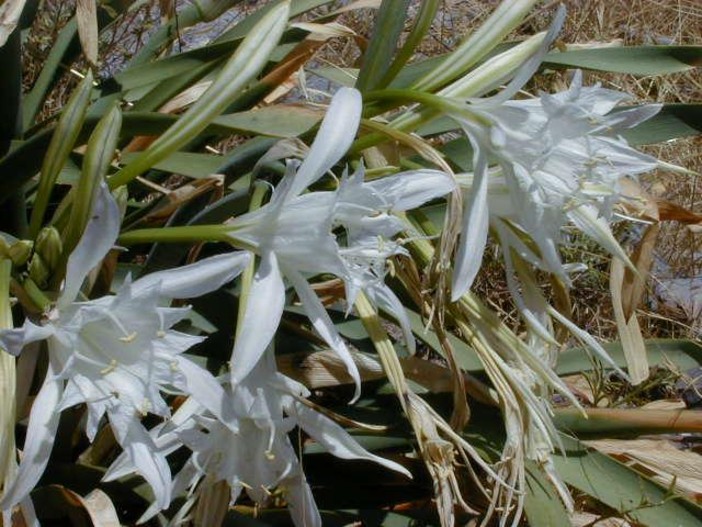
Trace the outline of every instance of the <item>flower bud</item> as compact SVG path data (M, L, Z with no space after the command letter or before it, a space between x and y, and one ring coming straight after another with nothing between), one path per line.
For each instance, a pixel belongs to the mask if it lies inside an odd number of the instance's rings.
M29 276L39 288L43 288L47 286L47 281L50 275L50 271L39 254L35 252L29 264L28 270Z
M19 240L11 245L8 252L13 264L18 267L24 265L30 257L33 246L33 242L29 240Z
M35 252L40 255L42 260L49 272L54 270L60 260L63 249L63 244L59 232L52 226L42 228L37 237L35 243Z
M9 252L10 246L7 242L4 237L0 236L0 259L2 258L9 257Z

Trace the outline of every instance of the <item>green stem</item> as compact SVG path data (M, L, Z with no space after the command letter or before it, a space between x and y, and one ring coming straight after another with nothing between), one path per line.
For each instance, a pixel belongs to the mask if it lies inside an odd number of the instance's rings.
M163 242L168 243L197 242L232 242L232 238L226 229L221 225L193 225L164 228L159 228L139 229L121 234L118 239L118 243L124 245L131 245L145 243Z
M42 312L46 312L51 304L50 300L41 290L31 278L27 278L22 285L23 289L31 300Z

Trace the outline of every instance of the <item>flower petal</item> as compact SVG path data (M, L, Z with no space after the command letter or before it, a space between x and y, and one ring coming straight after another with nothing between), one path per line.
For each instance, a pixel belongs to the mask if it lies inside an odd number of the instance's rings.
M445 195L451 192L456 186L455 180L447 173L439 171L426 169L405 172L366 183L366 185L381 196L390 204L393 211L404 211L416 208L431 200Z
M280 482L281 487L285 489L285 496L291 518L296 527L322 527L322 522L321 517L312 493L301 466L295 473Z
M477 138L470 134L471 141L474 149L474 174L473 184L464 207L464 215L460 242L455 262L455 266L452 279L452 301L456 301L469 290L482 264L482 258L487 239L489 220L487 201L488 179L486 149Z
M50 362L44 383L33 403L23 450L24 455L18 469L16 477L0 502L0 509L7 510L26 498L42 476L50 457L60 417L60 413L57 409L63 389L63 381L56 376L56 366Z
M208 410L224 424L228 426L234 432L238 432L238 426L231 406L229 403L229 398L221 384L209 372L182 356L178 356L176 359L178 363L178 368L184 376L186 386L182 387L176 386L191 394L192 398Z
M285 273L299 296L304 310L316 330L339 356L346 367L347 371L354 381L355 385L354 401L360 397L361 389L360 374L348 348L335 327L325 308L309 284L301 274L291 269L285 269Z
M85 279L90 271L101 262L112 247L119 233L120 225L120 211L104 180L99 185L91 217L81 239L68 259L65 284L58 302L59 309L66 306L75 300Z
M300 194L306 188L320 178L346 154L354 139L360 122L362 107L362 100L360 92L352 88L339 88L334 96L310 150L307 156L299 168L291 185L287 190L286 200Z
M209 257L192 264L163 271L152 273L140 278L131 285L135 296L156 284L160 284L159 294L166 298L194 298L215 290L232 280L241 273L248 264L251 256L246 252L236 252Z
M151 437L138 420L131 420L125 438L121 445L133 463L135 468L151 487L154 493L155 503L159 509L165 509L171 502L171 475L170 468L163 454L159 452Z
M10 354L17 357L25 346L30 343L46 339L55 333L53 326L37 326L27 319L21 328L5 330L0 331L0 346Z
M239 329L231 359L231 381L233 385L240 383L254 368L273 338L277 329L283 312L285 300L285 288L276 255L269 251L263 254L248 296L241 328Z
M318 442L331 454L342 459L361 459L371 461L403 474L410 478L412 477L410 473L406 468L399 464L366 451L354 438L340 426L324 415L296 401L293 406L295 415L301 427L314 439Z

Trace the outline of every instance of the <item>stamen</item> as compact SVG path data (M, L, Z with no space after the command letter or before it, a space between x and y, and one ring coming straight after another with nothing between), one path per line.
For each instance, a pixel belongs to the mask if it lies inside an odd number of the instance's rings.
M119 337L119 341L126 343L130 343L135 340L137 336L137 332L133 332L133 333L127 335L123 337Z
M104 376L116 370L118 366L118 364L117 360L113 359L110 362L110 364L101 370L100 369L100 374Z

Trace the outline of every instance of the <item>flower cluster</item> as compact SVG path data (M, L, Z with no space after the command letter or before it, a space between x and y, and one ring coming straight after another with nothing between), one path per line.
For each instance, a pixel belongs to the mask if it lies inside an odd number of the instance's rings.
M298 459L287 435L297 425L338 458L370 460L410 476L402 466L368 453L336 423L303 403L308 393L302 386L276 372L271 343L284 310L286 281L294 288L315 329L341 357L360 390L360 377L348 349L307 279L322 274L335 276L344 281L350 306L361 290L376 304L398 318L410 346L414 340L401 302L384 282L387 258L406 252L393 237L406 227L394 214L442 196L456 188L451 175L429 169L402 173L366 183L362 166L352 176L344 176L336 190L303 191L324 176L348 151L361 119L360 93L344 88L334 98L317 137L303 162L289 161L286 174L275 189L269 203L222 225L233 245L247 250L207 258L191 265L147 275L133 282L128 277L115 294L93 300L79 300L82 283L115 243L121 226L118 207L104 184L100 187L89 226L69 259L65 283L56 303L37 325L28 319L22 328L0 332L0 344L15 356L30 342L48 341L49 370L33 407L18 475L2 499L3 511L22 501L37 483L47 465L61 411L81 403L87 406L86 434L92 442L102 419L106 416L124 453L105 475L108 480L133 471L142 475L154 491L155 500L147 516L169 506L173 493L195 485L203 476L207 482L227 481L234 502L244 487L252 499L263 503L270 488L283 487L296 525L322 525ZM217 289L240 274L256 257L261 258L247 294L243 317L234 347L229 379L218 379L182 354L203 338L177 332L171 327L186 316L189 309L164 307L174 298L192 298ZM193 452L190 460L174 480L165 456L184 444ZM175 419L161 393L168 388L190 396L189 405ZM147 432L140 420L149 413L165 418L167 423Z
M407 254L397 235L410 229L399 214L455 191L457 181L447 172L423 169L368 180L362 165L338 179L323 179L349 151L360 123L362 108L360 92L343 87L335 96L304 161L290 160L268 203L215 227L239 250L121 283L115 294L88 301L80 295L84 281L114 245L120 230L120 212L105 184L99 187L90 223L68 261L65 283L54 305L38 321L27 320L22 328L0 331L0 345L15 356L29 343L47 341L49 369L31 411L23 457L17 476L4 493L0 506L5 512L26 498L46 468L62 410L82 403L87 408L86 433L91 442L105 417L124 452L108 471L106 480L135 472L143 475L156 497L145 518L169 506L173 496L188 492L184 515L197 497L223 480L230 487L232 504L244 490L257 503L265 503L273 489L281 489L296 526L321 526L321 519L288 433L298 427L338 458L368 460L410 476L403 466L365 451L343 428L311 407L305 387L277 372L272 344L284 311L287 287L294 289L314 329L340 357L356 385L355 399L360 395L361 379L351 353L309 281L321 275L343 281L349 310L361 293L374 305L395 318L411 351L415 341L402 303L385 281L389 258ZM452 294L455 301L469 289L478 270L490 225L503 245L509 274L521 267L512 263L513 252L522 260L568 280L557 250L562 228L568 220L617 255L621 253L607 226L613 202L618 199L618 179L654 168L657 160L631 149L618 134L655 114L657 106L618 111L614 106L626 96L597 86L585 88L578 73L569 91L528 100L510 101L500 97L470 101L455 115L474 148L474 173L458 178L467 188L463 230L453 274ZM547 464L552 446L547 408L534 400L533 391L544 385L561 386L549 365L550 326L543 321L547 307L526 284L524 289L531 301L527 306L510 277L514 299L540 337L520 356L524 346L510 346L489 372L493 379L503 378L501 397L508 429L508 457L519 460L525 422L535 429L529 455ZM229 375L219 379L186 356L185 351L203 339L173 330L189 309L167 307L173 299L192 298L211 292L233 280L250 265L252 279L245 286ZM184 446L192 453L177 475L172 477L166 456ZM164 393L170 389L189 397L173 416ZM141 422L148 413L164 418L163 423L148 431Z

